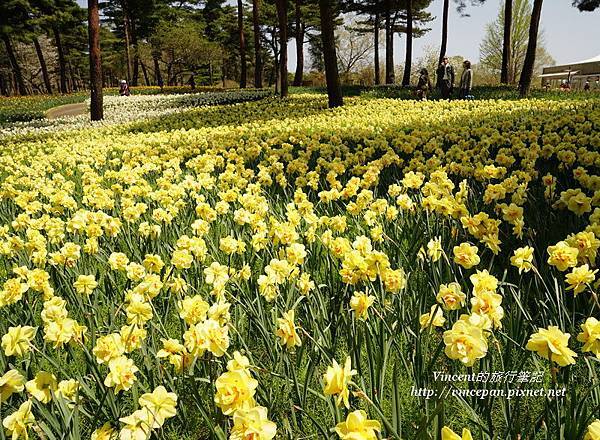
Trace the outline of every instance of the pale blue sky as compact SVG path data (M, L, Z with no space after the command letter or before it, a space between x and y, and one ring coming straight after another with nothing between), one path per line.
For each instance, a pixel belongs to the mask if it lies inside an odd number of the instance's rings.
M571 6L571 0L546 0L543 4L542 11L541 26L544 32L547 49L558 64L568 63L593 57L600 54L600 10L593 12L582 12ZM467 11L471 17L462 17L457 13L455 8L451 7L449 19L448 55L459 55L472 60L479 60L479 45L484 36L486 24L494 20L497 16L500 5L500 0L488 0L483 5L468 7ZM436 20L430 23L431 31L423 37L415 40L413 53L418 59L427 45L439 47L441 38L441 22L442 0L434 0L428 10L432 15L436 16ZM397 49L396 54L399 60L404 59L404 48L405 40L403 39L396 44Z

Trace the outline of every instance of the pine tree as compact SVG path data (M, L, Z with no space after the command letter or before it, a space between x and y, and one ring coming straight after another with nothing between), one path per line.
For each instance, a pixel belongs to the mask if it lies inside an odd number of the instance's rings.
M57 50L59 70L59 91L62 93L69 93L68 77L68 73L70 62L68 58L69 45L64 42L71 39L70 37L76 34L84 29L82 25L85 15L85 11L73 0L29 0L32 6L32 10L35 17L35 24L42 30L52 36ZM73 75L70 75L72 84L74 81Z
M13 38L21 37L28 31L30 5L28 0L2 0L0 3L0 38L2 39L15 79L17 87L17 93L21 95L27 95L28 91L24 81L23 74L16 55L13 44Z
M434 18L426 11L432 0L404 0L370 0L364 1L350 0L345 3L345 10L362 16L367 16L365 20L359 22L360 26L357 31L374 34L374 57L375 83L379 84L379 48L379 32L383 23L385 34L385 82L389 84L395 82L394 75L393 38L396 33L403 33L407 34L405 69L403 77L403 85L409 85L412 60L412 39L420 37L430 30L424 26Z

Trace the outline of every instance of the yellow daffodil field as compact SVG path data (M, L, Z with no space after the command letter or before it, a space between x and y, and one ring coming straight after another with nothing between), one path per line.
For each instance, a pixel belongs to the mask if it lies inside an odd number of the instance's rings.
M327 96L300 93L283 100L250 90L224 99L206 95L109 97L107 122L93 125L80 118L20 123L0 128L0 439L197 439L268 440L273 439L600 440L600 311L597 261L600 244L600 98L514 100L420 101L362 97L347 98L345 107L327 110Z

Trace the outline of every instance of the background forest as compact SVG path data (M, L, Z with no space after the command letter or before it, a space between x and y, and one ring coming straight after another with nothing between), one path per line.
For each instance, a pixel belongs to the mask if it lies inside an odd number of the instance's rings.
M101 25L100 31L104 87L117 86L120 79L126 79L131 86L151 85L264 86L277 84L283 44L292 46L296 53L294 66L290 66L289 81L293 86L325 84L325 66L322 47L319 5L317 0L289 0L278 5L285 10L285 35L283 41L280 34L281 24L275 0L232 1L216 0L173 1L165 0L121 0L99 2ZM0 91L3 95L77 92L89 88L87 12L75 0L6 0L0 6ZM345 0L332 3L337 65L342 84L368 85L416 82L419 69L426 66L433 73L441 52L445 52L444 35L453 30L443 29L441 46L429 48L413 60L412 41L428 32L433 15L427 12L432 0ZM501 79L506 4L500 1L497 20L488 24L485 39L480 44L480 63L474 66L476 84L497 85ZM531 0L515 0L511 2L511 50L506 62L510 72L504 83L515 84L519 79L527 48L532 4ZM542 66L554 63L539 32L534 72L539 72ZM400 35L406 47L406 59L394 59L394 35ZM441 15L454 5L465 14L481 0L471 2L445 2ZM451 54L456 67L462 63L462 54Z

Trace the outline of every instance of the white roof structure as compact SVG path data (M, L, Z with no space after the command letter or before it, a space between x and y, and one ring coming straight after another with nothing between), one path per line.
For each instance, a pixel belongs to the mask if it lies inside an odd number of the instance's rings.
M584 60L558 65L544 67L540 77L546 80L555 80L564 79L569 81L574 78L600 77L600 55Z
M542 74L539 76L543 78L562 77L569 74L572 75L579 73L578 69L574 71L567 71L555 73L548 73Z
M554 67L552 68L565 67L575 66L577 65L595 63L600 63L600 55L597 55L597 56L587 59L579 61L562 64L560 65L546 66L543 68L547 68Z
M574 63L569 63L572 64L583 64L600 62L600 55L597 55L597 56L581 61Z

